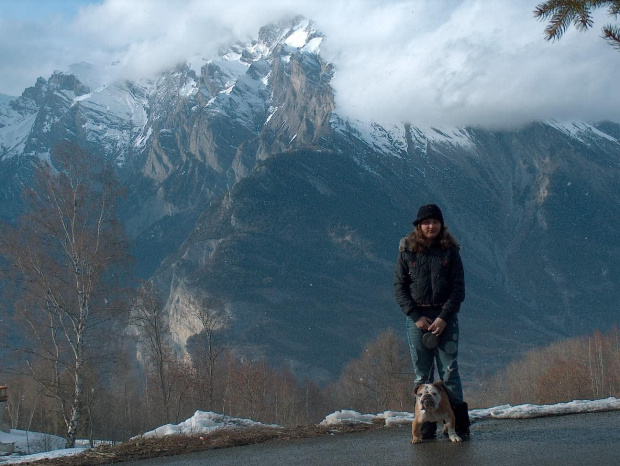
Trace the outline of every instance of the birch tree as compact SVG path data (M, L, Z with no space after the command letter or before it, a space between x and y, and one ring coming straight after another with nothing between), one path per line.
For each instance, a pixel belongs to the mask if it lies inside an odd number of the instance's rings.
M122 193L114 179L111 167L75 145L64 143L53 151L50 164L42 164L36 169L34 186L25 188L24 213L15 227L5 229L0 240L0 253L9 266L9 278L17 291L16 314L29 339L20 345L20 351L25 357L25 364L31 368L31 376L41 384L49 394L58 400L66 430L66 447L73 447L81 423L86 396L87 370L93 370L109 361L110 342L105 336L115 334L114 322L125 312L121 291L129 258L126 238L116 216L116 204Z

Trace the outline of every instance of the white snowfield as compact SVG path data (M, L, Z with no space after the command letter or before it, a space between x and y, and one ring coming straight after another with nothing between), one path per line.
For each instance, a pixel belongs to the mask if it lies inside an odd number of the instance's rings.
M550 405L539 405L527 404L514 406L504 405L490 408L469 410L471 421L491 418L498 419L519 419L581 413L620 410L620 399L613 397L597 400L578 400ZM171 435L186 435L205 434L221 429L240 429L258 426L280 428L281 426L270 424L263 424L252 420L235 418L211 412L197 411L194 415L181 423L176 425L168 424L134 438L153 438ZM22 454L27 451L27 436L30 445L42 444L59 445L64 443L64 439L44 434L28 433L11 429L11 433L0 432L0 443L15 443L15 451L22 453L0 458L0 464L13 464L80 454L86 447L59 450L27 455ZM327 416L320 424L324 426L354 423L372 423L376 420L384 420L387 427L410 424L414 417L413 413L388 411L378 414L364 414L350 410L340 410Z

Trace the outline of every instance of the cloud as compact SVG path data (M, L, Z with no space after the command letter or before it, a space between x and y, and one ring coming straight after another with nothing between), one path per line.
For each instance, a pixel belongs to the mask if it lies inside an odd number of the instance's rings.
M335 65L334 87L338 112L347 117L388 122L411 122L415 124L508 126L541 119L620 120L620 87L616 82L620 65L620 54L600 38L599 28L608 21L603 15L596 16L593 30L583 33L570 29L560 41L549 43L543 39L544 24L534 19L532 12L538 1L497 0L493 2L466 0L268 0L259 1L237 0L107 0L101 3L85 6L72 20L59 16L36 22L0 20L0 64L0 92L17 95L34 82L37 76L49 76L54 69L66 69L74 62L90 62L114 76L136 78L157 72L197 54L214 58L218 51L236 41L255 38L260 27L286 15L301 14L312 19L326 36L321 52L323 57Z

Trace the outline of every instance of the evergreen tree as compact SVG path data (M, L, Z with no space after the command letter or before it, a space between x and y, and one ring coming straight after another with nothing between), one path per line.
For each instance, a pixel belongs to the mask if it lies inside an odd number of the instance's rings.
M592 1L582 0L549 0L538 5L534 11L534 15L541 20L549 20L545 33L547 40L555 40L560 39L572 22L578 30L584 31L592 27L593 23L592 12L596 9L604 7L608 7L608 14L616 19L620 11L620 0L596 0ZM620 50L620 28L610 24L603 27L603 38L609 42L612 46Z

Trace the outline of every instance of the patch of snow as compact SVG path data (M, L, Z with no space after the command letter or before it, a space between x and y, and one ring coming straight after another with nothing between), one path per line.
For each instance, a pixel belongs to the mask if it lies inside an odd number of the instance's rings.
M209 62L218 69L211 78L212 82L219 84L219 88L232 88L236 83L239 78L245 75L249 67L249 64L238 60L229 60L225 59L221 60L216 60Z
M6 148L9 156L20 154L24 151L26 141L36 120L37 114L35 113L23 119L24 120L15 119L12 125L8 125L0 128L0 148Z
M242 56L241 54L233 51L230 51L223 55L222 54L222 59L228 61L240 61L240 60Z
M312 54L319 54L320 52L320 46L322 42L322 38L320 37L316 37L307 42L308 43L302 48L302 52L304 52Z
M376 415L368 414L362 414L356 411L352 410L341 410L333 413L327 416L319 425L325 426L332 425L336 425L352 423L364 423L371 424L373 419L377 417Z
M495 418L504 419L521 419L580 413L616 410L620 410L620 399L614 397L610 397L606 399L596 400L576 400L569 402L550 405L541 405L527 404L514 406L506 405L485 409L477 409L470 411L470 415L471 419Z
M301 48L305 46L308 40L309 32L303 29L300 29L295 31L286 38L284 42L287 45L298 48Z
M391 427L397 425L404 425L412 423L414 418L413 414L408 412L399 412L387 411L377 415L377 418L384 419L386 427Z
M88 93L76 97L73 99L74 103L89 99L92 95L92 93Z
M277 111L280 108L277 106L275 107L269 107L269 114L265 122L266 125L270 120Z
M354 120L345 122L335 117L332 122L336 131L345 134L353 133L359 138L378 152L399 157L407 152L407 145L404 125L390 125L383 126L378 123L367 121Z
M468 149L474 149L475 145L466 129L455 127L410 127L404 124L384 124L374 121L344 120L336 115L332 115L331 124L334 130L344 135L354 135L378 152L399 157L405 154L408 148L408 138L413 146L410 148L425 154L429 143L435 144L435 148L445 145L464 147ZM409 134L407 134L407 128L409 128Z
M271 69L267 74L267 75L262 78L261 77L261 81L265 87L266 85L267 87L272 71L271 73Z
M26 455L35 454L51 450L56 450L64 448L65 443L65 439L61 437L53 435L14 429L11 429L8 433L0 431L0 443L14 443L15 454Z
M593 412L620 410L620 399L613 397L600 400L575 400L570 402L547 405L541 405L527 404L514 406L504 405L491 408L475 409L469 411L470 420L476 420L489 418L508 419L520 419ZM386 426L411 423L414 418L414 413L388 411L378 414L363 414L350 410L341 410L327 416L320 424L324 426L355 423L372 423L374 419L384 419Z
M153 131L152 127L149 127L146 133L147 134L140 134L136 139L133 146L139 148L144 146L150 137L152 135Z
M198 89L198 84L194 79L190 78L188 80L179 91L179 95L183 96L184 97L188 97L197 93Z
M14 455L6 457L0 457L0 464L13 464L28 463L36 461L56 459L57 458L62 458L77 455L85 451L88 448L82 447L77 447L75 448L63 449L22 456L18 456Z
M281 428L281 426L271 424L269 425L247 419L235 418L212 412L196 411L194 415L186 420L176 425L168 424L133 438L152 438L163 437L169 435L190 435L202 433L206 433L221 429L240 428L254 427L259 426L277 428Z
M549 120L545 124L557 129L568 136L579 140L583 142L587 142L588 136L594 135L612 142L620 143L620 141L613 137L599 130L590 124L582 121L563 121Z
M253 61L257 61L264 58L268 57L270 53L269 47L265 44L261 42L256 42L246 48Z

